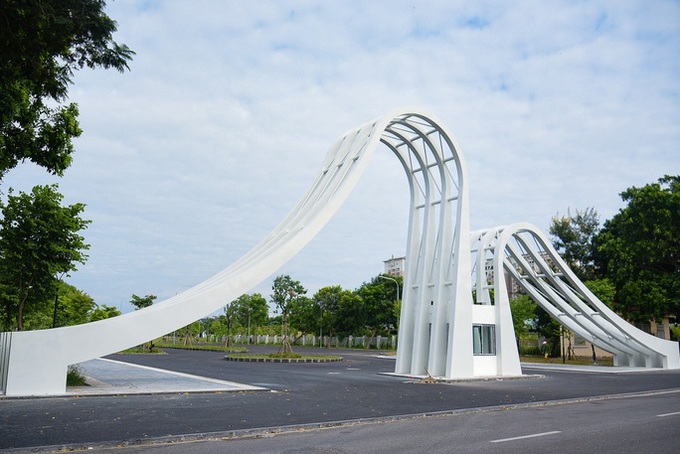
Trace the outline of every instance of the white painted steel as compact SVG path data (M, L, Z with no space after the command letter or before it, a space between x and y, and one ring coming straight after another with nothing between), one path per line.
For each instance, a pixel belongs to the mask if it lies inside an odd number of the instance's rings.
M393 151L405 169L411 193L410 214L402 308L395 372L399 374L460 378L521 375L505 281L497 278L491 285L484 275L487 260L492 257L494 270L512 271L505 257L506 251L521 262L524 256L508 241L530 231L545 244L542 234L522 224L512 229L492 229L470 235L467 180L465 164L453 137L435 117L419 109L398 109L346 133L329 150L311 187L294 209L263 241L226 269L187 291L147 308L117 317L88 324L40 331L4 333L0 337L0 382L6 395L54 395L65 393L66 370L69 365L104 356L149 341L187 325L217 310L266 279L303 248L326 224L355 187L376 147L382 143ZM570 278L566 284L530 276L516 275L530 294L565 326L615 353L618 363L674 368L680 368L676 344L640 334L614 314L592 301L593 295L565 269L561 272ZM496 334L496 356L478 357L473 356L472 323L494 324ZM538 257L525 242L520 242L534 259ZM586 307L598 307L598 315L590 314ZM495 291L493 302L488 291L492 285ZM472 293L473 287L479 304L473 304ZM586 297L587 305L574 300Z
M486 245L493 254L493 273L500 276L504 270L511 275L530 296L554 318L564 326L597 346L614 354L615 365L675 369L680 368L680 356L677 343L659 338L644 332L630 324L599 300L574 274L558 254L545 234L533 225L526 223L518 223L490 230L481 233L487 238L495 238ZM495 279L494 286L497 306L508 306L504 279Z

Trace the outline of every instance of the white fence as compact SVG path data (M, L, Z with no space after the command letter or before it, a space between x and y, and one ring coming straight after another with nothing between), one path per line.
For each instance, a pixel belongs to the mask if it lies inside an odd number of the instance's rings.
M324 336L306 335L298 337L291 337L291 342L294 340L293 346L314 347L355 348L367 348L371 336L351 336L343 338ZM281 345L283 336L278 335L233 335L230 342L234 345ZM221 344L226 344L226 336L205 335L195 338L186 339L185 337L177 335L170 335L163 338L164 342L181 345L190 342L195 342ZM395 350L397 346L397 335L390 336L375 336L370 343L370 348L375 349L388 349Z

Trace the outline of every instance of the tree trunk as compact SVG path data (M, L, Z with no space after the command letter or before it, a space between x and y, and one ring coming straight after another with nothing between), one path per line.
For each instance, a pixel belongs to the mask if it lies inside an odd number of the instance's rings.
M227 333L225 343L225 347L229 348L230 346L231 348L231 327L229 324L227 327Z
M377 327L372 330L371 336L365 348L367 350L371 348L371 346L372 342L375 337L377 331Z
M183 345L185 346L190 345L192 344L190 330L188 327L185 331L185 337L184 335Z
M25 303L25 300L19 302L17 313L17 331L22 331L23 329L23 311Z
M286 313L284 313L282 321L283 323L283 335L281 348L279 350L279 354L292 353L292 349L288 333L288 318Z

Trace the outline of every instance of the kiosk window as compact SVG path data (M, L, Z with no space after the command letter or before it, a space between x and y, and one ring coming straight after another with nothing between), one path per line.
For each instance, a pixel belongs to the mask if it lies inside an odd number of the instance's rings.
M496 355L495 336L495 325L473 325L473 355Z

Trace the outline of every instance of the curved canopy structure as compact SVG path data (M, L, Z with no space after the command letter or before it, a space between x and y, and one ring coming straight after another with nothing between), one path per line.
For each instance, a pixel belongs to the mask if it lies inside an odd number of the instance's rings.
M505 279L496 279L489 281L489 269L492 275L509 274L531 298L566 328L597 346L614 354L614 366L666 368L680 369L680 360L677 343L661 339L635 328L599 300L575 275L555 250L546 236L536 227L526 223L518 223L503 228L489 229L478 233L479 244L476 266L491 265L485 273L478 273L475 288L481 304L490 304L491 299L488 289L494 288L495 306L504 307L509 306Z
M407 273L405 277L397 359L395 373L416 375L425 374L450 378L521 374L507 296L502 287L502 279L494 279L496 301L489 299L489 282L480 277L480 264L491 252L495 269L513 273L508 256L522 265L523 246L509 246L509 236L521 244L522 233L529 232L542 241L541 251L549 248L539 231L527 227L486 231L470 235L465 163L452 136L435 117L418 109L399 109L345 133L329 150L311 187L296 206L269 236L229 267L193 288L150 307L117 317L87 324L47 330L0 334L0 388L8 395L39 395L60 394L65 391L66 370L69 365L111 354L162 336L213 312L252 288L272 274L297 253L323 228L355 187L376 147L382 143L392 150L405 169L411 193L409 233L407 243ZM556 283L560 274L570 274L565 265L561 272L547 277L544 265L534 277L518 271L516 276L535 299L566 326L615 352L620 363L661 367L680 367L677 344L645 337L610 311L602 309L571 275L568 285ZM474 247L477 255L476 278L470 257ZM473 304L473 281L475 293L480 304ZM550 258L557 264L559 256Z

